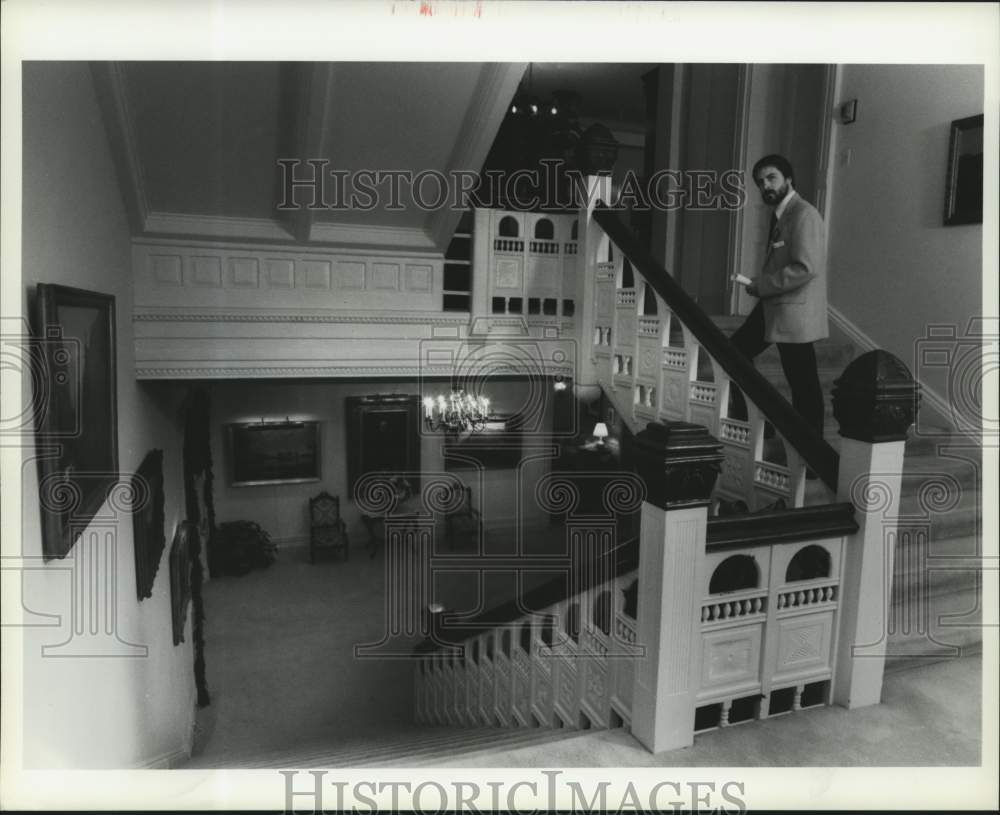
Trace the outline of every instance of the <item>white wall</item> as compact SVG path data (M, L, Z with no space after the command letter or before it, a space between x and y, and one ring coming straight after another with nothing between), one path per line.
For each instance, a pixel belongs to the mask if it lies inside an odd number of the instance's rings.
M26 310L37 282L60 283L116 296L119 465L124 480L135 470L148 450L159 447L164 451L166 547L157 574L152 597L137 603L131 516L119 515L112 582L116 593L115 634L119 640L148 647L146 657L65 657L67 649L42 657L40 648L66 642L69 647L81 644L70 627L90 621L86 613L74 615L69 571L74 555L97 554L86 533L66 559L52 561L24 575L24 605L34 613L61 615L55 627L26 629L24 641L24 718L23 745L26 767L103 768L142 766L169 760L189 744L194 714L194 683L189 611L186 642L175 648L172 638L167 552L176 524L183 519L182 442L174 397L161 387L140 386L134 378L129 232L88 68L85 63L24 63L23 125L23 280ZM37 559L42 553L36 469L29 449L23 473L22 554ZM88 580L83 599L97 597ZM100 513L113 512L106 503Z
M279 545L304 543L308 538L308 499L323 489L341 498L341 511L347 525L353 551L360 551L368 539L357 508L349 498L347 476L345 399L349 396L396 393L417 394L447 392L448 383L418 383L414 381L339 382L332 380L302 381L262 380L237 382L215 382L210 385L212 424L212 449L217 523L238 520L255 520ZM232 486L226 425L231 423L281 420L286 418L321 422L321 482L236 487ZM524 470L492 469L481 472L469 468L450 471L473 487L473 501L487 523L513 523L519 512L531 522L543 516L532 498L534 481L550 468L546 460L526 465ZM486 383L483 393L491 398L492 408L501 413L513 412L524 405L531 392L523 380ZM421 470L427 474L444 471L442 453L443 435L426 433L421 435ZM551 427L550 404L543 420ZM520 510L517 504L518 491L522 494Z
M947 369L920 367L915 356L915 341L924 336L929 324L953 324L962 335L970 318L982 314L982 225L942 226L950 121L984 112L983 70L976 66L849 65L843 67L837 103L858 98L858 121L849 125L835 124L831 198L828 217L829 241L829 283L831 304L883 348L900 357L922 381L947 399Z

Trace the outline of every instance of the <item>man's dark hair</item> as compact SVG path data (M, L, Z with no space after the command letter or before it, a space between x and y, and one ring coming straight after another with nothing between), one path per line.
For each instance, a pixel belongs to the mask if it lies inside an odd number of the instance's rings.
M758 172L762 167L771 166L778 170L788 180L794 181L794 172L791 164L787 159L780 155L776 154L770 154L758 160L753 167L751 178L756 185Z

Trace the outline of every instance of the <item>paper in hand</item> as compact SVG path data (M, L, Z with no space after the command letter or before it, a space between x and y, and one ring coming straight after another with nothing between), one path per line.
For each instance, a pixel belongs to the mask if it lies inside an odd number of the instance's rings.
M743 285L750 285L753 281L749 278L741 274L734 274L731 279L734 281Z

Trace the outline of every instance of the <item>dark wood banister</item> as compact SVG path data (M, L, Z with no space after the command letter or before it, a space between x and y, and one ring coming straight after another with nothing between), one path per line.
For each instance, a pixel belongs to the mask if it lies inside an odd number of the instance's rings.
M836 490L839 465L839 455L729 341L711 319L656 260L642 247L614 211L599 201L594 210L594 219L612 241L688 329L712 358L719 363L730 378L763 413L776 429L795 449L804 460L831 489Z
M708 552L771 546L775 544L823 539L856 533L858 528L852 503L837 503L755 514L708 519L706 548ZM420 656L439 651L443 644L458 645L468 639L497 627L520 621L533 614L526 609L534 609L534 614L543 614L544 610L569 597L565 575L547 581L515 598L450 627L444 627L437 634L437 643L429 637L416 646L414 652ZM621 543L590 564L581 573L593 577L610 574L625 576L637 570L639 563L639 540L632 538ZM591 582L580 586L584 590L595 583Z
M611 209L599 201L593 214L597 223L713 358L720 363L731 379L757 406L826 484L836 491L839 460L837 452L808 424L767 380L731 344L722 332L658 262L645 251ZM833 504L819 507L807 507L759 515L709 519L707 549L721 549L820 538L838 534L850 534L858 529L851 504ZM440 640L456 644L499 625L521 619L527 608L544 608L567 598L565 581L557 578L527 592L520 602L512 600L480 614L455 629L438 632ZM622 543L605 556L613 563L616 574L624 574L638 567L638 541L633 539ZM441 646L427 639L415 649L418 654L434 653Z

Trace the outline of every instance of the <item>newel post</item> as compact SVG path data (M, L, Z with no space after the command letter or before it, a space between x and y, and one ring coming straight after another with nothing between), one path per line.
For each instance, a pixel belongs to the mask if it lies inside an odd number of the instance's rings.
M723 461L722 446L703 426L682 422L652 423L634 439L636 470L645 483L646 497L642 507L638 575L637 644L644 649L644 655L637 658L633 693L632 732L646 748L655 753L693 744L695 707L701 657L700 612L703 588L697 584L700 563L705 556L708 504Z
M903 362L886 351L873 350L854 360L834 384L833 409L842 437L837 499L854 504L859 531L847 540L840 601L841 619L834 687L834 702L849 708L880 703L891 605L894 549L901 492L904 446L908 431L915 421L920 388Z

